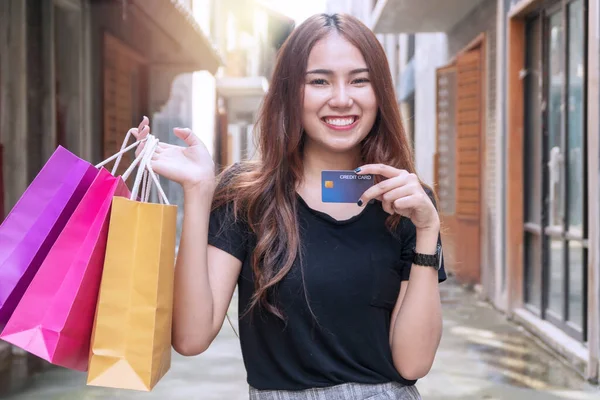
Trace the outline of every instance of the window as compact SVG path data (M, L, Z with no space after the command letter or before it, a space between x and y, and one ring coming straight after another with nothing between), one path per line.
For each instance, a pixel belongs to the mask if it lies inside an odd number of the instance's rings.
M527 306L542 318L551 322L579 340L585 341L587 286L586 288L587 261L586 158L585 128L586 110L585 104L586 90L586 19L583 0L563 0L546 9L529 21L527 29L526 80L524 158L524 196L525 236L524 263L525 269L524 296Z

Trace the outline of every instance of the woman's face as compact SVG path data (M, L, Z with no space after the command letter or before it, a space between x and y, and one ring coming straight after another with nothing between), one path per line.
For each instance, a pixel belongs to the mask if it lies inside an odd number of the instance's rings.
M344 152L354 149L369 133L374 123L378 108L374 91L369 78L369 72L361 51L340 35L334 32L316 43L309 56L305 79L302 121L303 127L311 144L336 152Z

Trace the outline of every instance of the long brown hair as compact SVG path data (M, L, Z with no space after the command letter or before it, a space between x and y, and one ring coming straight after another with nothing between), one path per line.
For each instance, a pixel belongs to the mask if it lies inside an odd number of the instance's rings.
M268 92L264 100L257 124L259 161L243 161L220 174L213 202L213 209L232 203L235 216L244 220L258 239L251 260L254 275L255 289L248 311L259 305L280 318L286 319L270 294L275 292L278 283L285 277L301 254L300 237L297 218L297 185L303 178L303 153L304 133L301 123L301 112L303 105L303 91L308 58L314 45L329 34L338 33L360 50L366 62L378 106L378 113L371 131L363 141L361 153L364 163L382 163L414 173L412 154L401 120L389 67L384 50L373 32L355 17L342 14L320 14L311 17L294 30L279 51ZM402 217L394 215L387 219L386 224L391 231L396 227Z

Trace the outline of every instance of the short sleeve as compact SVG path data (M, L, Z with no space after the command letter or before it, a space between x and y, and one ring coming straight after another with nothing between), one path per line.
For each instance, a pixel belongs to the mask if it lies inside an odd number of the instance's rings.
M247 252L248 237L249 233L246 224L239 219L235 221L232 204L228 203L212 211L210 215L208 237L208 244L218 248L230 254L244 262Z
M416 245L416 228L410 219L403 217L398 227L398 234L401 239L402 237L402 254L401 252L402 265L401 280L408 280L412 266L413 254L413 250ZM442 250L442 259L441 266L438 272L438 282L442 282L447 279L444 256ZM430 190L425 190L430 197L434 205L437 205ZM442 246L441 235L438 235L438 245Z

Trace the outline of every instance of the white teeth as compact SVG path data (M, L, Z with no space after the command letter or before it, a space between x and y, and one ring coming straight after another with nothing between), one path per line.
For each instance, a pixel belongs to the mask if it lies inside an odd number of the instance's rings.
M347 118L325 118L325 122L332 125L339 126L345 126L350 125L355 122L354 121L354 117L351 117Z

